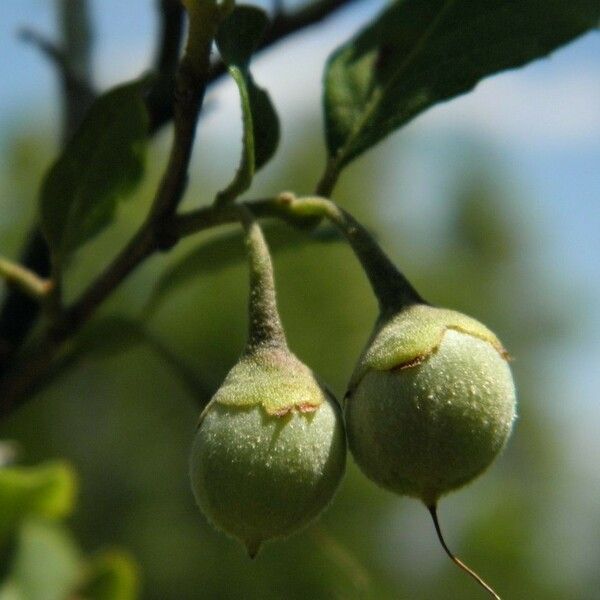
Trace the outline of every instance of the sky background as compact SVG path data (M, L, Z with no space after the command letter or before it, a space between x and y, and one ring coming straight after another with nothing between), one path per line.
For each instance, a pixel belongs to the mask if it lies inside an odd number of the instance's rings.
M564 438L573 467L592 489L587 498L600 498L600 475L597 464L600 453L600 399L600 118L600 35L592 32L547 58L517 71L508 72L484 81L470 94L430 110L381 146L381 156L396 156L393 150L408 140L408 151L402 154L402 164L388 166L381 184L392 196L397 189L419 197L419 214L412 217L425 229L442 216L436 200L447 183L469 169L468 153L478 160L489 158L501 169L504 183L521 191L513 198L518 217L535 223L543 238L522 261L559 275L564 282L561 293L547 301L579 311L576 326L564 346L548 347L544 363L548 378L559 388L554 397L563 399L551 407L553 418L564 426ZM53 3L48 0L3 0L0 4L0 71L3 83L0 93L0 154L15 132L40 128L51 133L58 131L57 88L53 71L37 51L17 40L17 31L24 25L54 36ZM356 3L335 17L287 41L283 54L280 45L264 53L254 62L255 79L270 91L281 112L284 131L282 154L294 144L294 125L307 111L314 112L319 105L322 68L327 55L382 6L381 2L365 1ZM138 75L150 63L155 25L153 1L99 0L93 3L98 38L94 51L98 86L104 87ZM224 83L211 90L208 101L219 107L204 119L199 132L217 140L211 150L234 164L238 156L230 152L231 136L238 132L238 101L231 84ZM390 222L408 217L392 201L379 207ZM454 156L457 143L467 148ZM402 210L410 210L411 202L402 202ZM528 205L517 205L526 193ZM589 536L582 521L580 535Z

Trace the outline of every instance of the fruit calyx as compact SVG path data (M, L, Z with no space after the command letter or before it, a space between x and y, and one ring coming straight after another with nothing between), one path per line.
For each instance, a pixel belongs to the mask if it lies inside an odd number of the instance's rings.
M310 369L295 356L289 349L277 306L275 286L271 257L262 230L248 209L241 204L239 208L240 218L246 232L250 272L249 315L248 337L245 349L239 361L232 369L210 403L243 408L261 406L268 415L283 417L294 411L309 413L315 411L326 399L326 393ZM200 417L201 421L209 406Z
M495 334L480 322L468 316L453 310L434 307L426 304L411 304L390 317L382 316L376 323L372 337L358 363L349 386L352 390L369 370L387 371L407 369L419 365L437 351L446 333L453 330L488 342L505 360L509 360L509 355Z
M315 411L326 399L323 389L319 384L311 370L285 348L254 347L251 352L245 354L227 376L224 382L210 402L232 407L249 408L260 405L268 415L283 417L294 411L309 413ZM247 385L249 381L253 382L251 386Z

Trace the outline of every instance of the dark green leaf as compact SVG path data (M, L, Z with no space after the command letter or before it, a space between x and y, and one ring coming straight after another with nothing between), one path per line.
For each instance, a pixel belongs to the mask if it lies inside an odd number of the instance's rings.
M257 48L268 26L268 17L264 11L254 6L246 5L238 5L224 21L219 28L217 36L217 43L220 54L227 66L234 65L241 67L247 67L251 56Z
M252 116L253 126L254 152L255 170L262 168L273 156L278 146L280 137L280 126L278 116L267 92L254 84L251 74L248 74L246 80L248 91L250 110Z
M370 25L333 54L326 67L324 101L327 142L332 169L338 171L346 164L400 126L431 106L470 90L484 77L502 70L520 66L545 55L597 25L600 15L600 2L596 0L495 0L398 0Z
M160 304L169 295L199 279L203 275L219 271L227 267L243 261L246 255L243 232L239 229L230 233L217 237L196 247L169 268L162 273L157 282L146 312L150 315ZM309 242L319 241L326 242L336 241L340 239L339 235L335 229L327 227L320 229L312 235L292 230L288 227L273 225L264 228L269 244L270 250L275 253L300 246Z
M79 129L48 173L42 185L40 201L42 228L57 260L63 262L71 252L105 228L114 219L117 203L131 191L142 177L148 124L148 116L142 97L146 79L113 89L96 100Z
M242 154L237 172L233 180L218 196L218 202L230 202L249 188L256 171L269 161L277 149L280 131L278 117L267 93L256 85L249 70L250 57L258 45L268 23L265 12L255 7L242 5L236 7L220 27L217 37L217 44L220 54L239 90L241 103L243 127Z

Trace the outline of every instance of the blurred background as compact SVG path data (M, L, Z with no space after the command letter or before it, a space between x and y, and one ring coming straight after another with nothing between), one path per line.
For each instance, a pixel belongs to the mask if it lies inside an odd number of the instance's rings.
M590 33L541 62L485 80L473 93L433 109L356 161L343 175L334 197L365 223L425 297L432 302L472 314L495 330L513 355L520 404L519 419L507 450L484 477L441 502L440 515L449 545L509 599L600 599L600 402L600 56L600 36ZM200 406L237 359L244 343L247 278L240 239L234 226L186 239L171 252L148 260L107 302L98 317L120 317L93 335L120 340L86 352L25 407L0 426L0 438L18 442L20 464L33 464L56 457L68 459L79 475L79 503L69 525L85 553L119 544L140 563L143 599L481 598L483 593L448 561L438 544L426 510L416 501L395 497L365 480L350 459L347 475L332 505L318 522L288 541L269 544L255 561L248 560L241 546L214 531L195 507L187 479L187 456ZM57 37L54 3L44 0L10 0L0 3L0 254L15 258L33 221L40 179L60 146L59 96L54 69L35 49L18 40L17 31L25 25ZM337 240L309 241L305 235L275 224L267 232L274 249L281 311L292 347L340 396L376 316L376 306L365 279L349 250ZM320 84L325 57L383 5L380 1L362 0L319 25L286 40L257 57L253 69L257 82L269 90L282 120L283 140L276 159L257 177L249 198L288 189L307 194L314 188L325 158L320 103ZM157 24L153 1L93 1L95 82L103 88L137 76L150 66ZM225 81L210 89L198 134L186 209L206 204L228 180L237 163L240 134L238 97L234 85ZM143 218L164 163L171 133L167 127L152 143L144 186L121 208L117 225L79 251L67 278L67 295L75 295L119 249ZM152 337L148 343L132 323L141 324Z

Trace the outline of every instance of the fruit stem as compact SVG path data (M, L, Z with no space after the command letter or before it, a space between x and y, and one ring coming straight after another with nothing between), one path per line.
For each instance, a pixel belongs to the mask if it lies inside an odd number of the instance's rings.
M287 347L283 326L278 312L272 262L268 246L261 228L250 211L245 206L239 205L240 220L246 233L246 242L248 253L250 276L249 309L249 331L246 352L250 352L260 347L270 346L277 347Z
M297 198L290 193L285 192L279 198L279 202L288 206L288 210L298 216L317 216L327 218L338 228L348 241L368 277L379 304L382 315L394 314L405 307L418 303L426 303L403 274L397 268L366 229L349 213L330 200L319 197L309 197Z
M432 505L427 507L431 515L439 541L449 558L461 569L477 581L477 583L483 587L495 600L501 600L500 596L473 570L451 552L446 544L440 528L437 512L437 505Z

